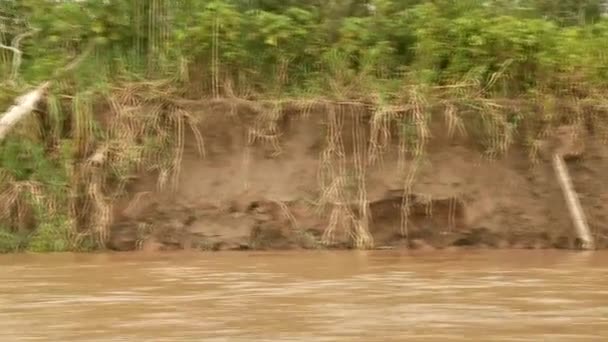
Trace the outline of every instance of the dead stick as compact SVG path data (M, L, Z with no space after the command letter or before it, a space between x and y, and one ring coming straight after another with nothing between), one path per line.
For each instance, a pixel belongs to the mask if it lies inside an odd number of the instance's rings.
M2 142L12 127L34 110L37 104L43 97L46 91L51 84L51 81L46 81L35 89L23 95L17 99L15 105L11 106L8 111L3 114L0 118L0 142ZM64 74L73 70L92 52L95 46L93 42L91 42L80 56L65 67L56 71L54 79L58 78Z
M555 153L553 160L554 168L568 206L572 220L577 231L578 236L582 241L582 249L594 249L595 245L584 213L581 206L579 199L575 191L573 186L565 164L561 156Z
M31 112L42 98L49 85L49 81L42 84L42 85L35 89L18 98L15 105L11 106L7 112L0 118L0 142L3 141L6 136L13 126L21 120Z

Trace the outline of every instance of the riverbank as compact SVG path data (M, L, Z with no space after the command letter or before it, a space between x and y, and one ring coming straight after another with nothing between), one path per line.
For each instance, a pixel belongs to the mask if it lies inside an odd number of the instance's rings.
M608 150L596 134L578 126L560 126L535 144L536 150L524 144L525 127L521 127L502 155L487 154L488 146L479 145L481 134L470 129L452 132L443 113L435 113L427 124L428 136L422 139L406 141L397 120L379 121L376 113L359 104L317 105L303 109L288 104L269 117L262 107L254 107L247 103L237 105L220 102L188 103L188 111L200 119L197 128L202 140L191 133L185 135L179 177L171 190L158 191L158 175L143 173L129 186L128 195L114 204L109 248L116 250L255 250L340 248L384 248L443 249L452 247L576 249L580 246L550 160L551 155L558 151L566 156L569 169L599 249L608 248L608 228L605 223L607 183ZM204 141L205 155L201 157L199 148ZM496 137L497 149L504 138Z
M570 190L570 181L557 181L550 159L561 154L572 177L598 248L606 248L606 184L608 121L606 40L608 23L597 1L559 8L534 0L523 3L464 1L375 1L316 2L306 1L119 1L115 4L39 0L22 5L10 0L0 5L0 97L0 253L20 251L49 252L116 250L216 250L320 248L447 248L454 246L502 248L578 248L576 232L586 241L589 234L581 218L574 229L568 209L580 207L572 195L566 207L560 185Z

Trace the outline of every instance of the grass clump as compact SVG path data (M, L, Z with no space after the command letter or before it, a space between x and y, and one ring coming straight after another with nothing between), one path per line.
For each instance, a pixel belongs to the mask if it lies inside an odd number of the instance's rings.
M34 231L29 239L27 249L33 252L64 252L72 250L71 242L73 241L71 237L72 233L72 227L68 219L61 217L56 217L47 221L39 223L35 231Z
M24 238L4 227L0 227L0 253L4 253L17 252L23 250L23 242Z

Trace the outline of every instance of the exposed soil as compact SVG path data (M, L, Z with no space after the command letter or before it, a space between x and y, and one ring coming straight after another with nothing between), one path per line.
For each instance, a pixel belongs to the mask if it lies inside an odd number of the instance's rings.
M505 156L493 161L483 156L479 147L463 136L449 138L442 118L431 125L431 136L408 193L402 189L415 164L410 157L400 164L399 152L400 144L396 128L391 128L391 140L377 140L385 143L383 151L372 158L371 115L343 108L333 111L316 108L311 111L299 112L288 108L272 120L244 105L208 104L192 105L191 112L203 118L199 128L204 139L205 157L199 155L193 134L187 135L178 185L176 191L158 190L157 175L144 174L130 187L130 197L116 204L110 247L117 250L152 249L193 249L216 250L316 248L350 248L356 243L355 222L368 227L375 248L447 248L452 246L498 248L577 248L578 244L565 202L548 157L556 148L568 158L568 166L599 248L608 247L608 200L608 150L600 140L587 133L573 138L570 127L563 127L547 142L540 159L533 164L524 146L513 146ZM361 206L361 199L366 199L370 207Z

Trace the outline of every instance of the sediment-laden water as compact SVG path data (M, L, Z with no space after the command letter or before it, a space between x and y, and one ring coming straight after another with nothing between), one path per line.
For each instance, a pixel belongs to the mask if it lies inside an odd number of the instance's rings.
M459 251L410 254L403 252L367 252L216 253L65 255L0 255L0 341L367 341L605 341L608 335L608 252L589 253L554 251Z

